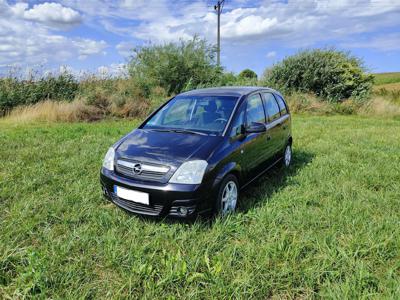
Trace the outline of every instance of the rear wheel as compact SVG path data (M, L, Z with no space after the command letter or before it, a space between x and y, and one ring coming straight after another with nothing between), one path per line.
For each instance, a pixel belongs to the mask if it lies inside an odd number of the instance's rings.
M217 202L217 211L221 216L225 216L231 213L235 212L239 196L239 187L237 179L234 175L230 174L225 178L221 184L219 191Z
M290 144L287 144L284 151L283 160L283 166L287 168L288 167L289 167L292 161L292 149Z

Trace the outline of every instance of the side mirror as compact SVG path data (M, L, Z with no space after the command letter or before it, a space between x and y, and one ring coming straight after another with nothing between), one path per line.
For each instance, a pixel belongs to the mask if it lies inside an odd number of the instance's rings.
M265 132L266 130L266 126L262 123L260 123L252 122L251 125L246 128L246 133L258 133Z

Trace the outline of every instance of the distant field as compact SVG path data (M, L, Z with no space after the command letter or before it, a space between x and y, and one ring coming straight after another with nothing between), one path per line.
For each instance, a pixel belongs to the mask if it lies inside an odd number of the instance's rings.
M400 72L395 73L385 73L375 74L375 84L373 87L374 94L383 98L380 101L382 104L384 100L391 101L389 102L393 104L400 105Z
M400 72L394 72L390 73L379 73L373 74L375 77L375 84L378 85L391 84L396 83L400 83Z
M378 91L384 89L388 90L386 91L391 91L395 92L396 91L400 91L400 82L396 83L392 83L377 85L374 86L374 91Z
M367 299L400 299L400 120L351 116L313 117L294 116L294 165L288 170L273 169L243 193L239 214L209 224L200 222L190 225L173 222L145 220L128 214L102 199L98 178L103 155L111 144L134 127L136 123L129 121L64 124L60 123L21 125L0 122L0 206L0 299L46 298L57 299L89 298L94 299L126 298L165 299L183 298L188 299L302 299L306 298Z

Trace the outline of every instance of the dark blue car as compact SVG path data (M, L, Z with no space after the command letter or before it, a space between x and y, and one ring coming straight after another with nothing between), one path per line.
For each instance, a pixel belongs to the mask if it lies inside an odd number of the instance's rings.
M100 179L104 195L119 207L134 213L153 216L193 217L203 213L214 212L223 215L235 211L239 197L239 191L275 164L280 163L287 167L291 162L292 153L291 118L288 107L280 93L269 88L251 87L224 87L220 88L200 89L180 94L170 100L153 113L136 129L121 139L108 150L102 166Z

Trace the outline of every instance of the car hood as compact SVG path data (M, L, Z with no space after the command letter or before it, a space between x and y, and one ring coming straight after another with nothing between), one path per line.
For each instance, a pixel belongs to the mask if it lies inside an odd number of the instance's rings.
M136 160L141 161L174 165L180 165L183 161L197 159L201 159L206 160L211 154L218 144L222 141L222 137L218 136L206 136L186 133L166 132L161 132L143 129L137 129L126 136L117 148L117 157L123 157Z

